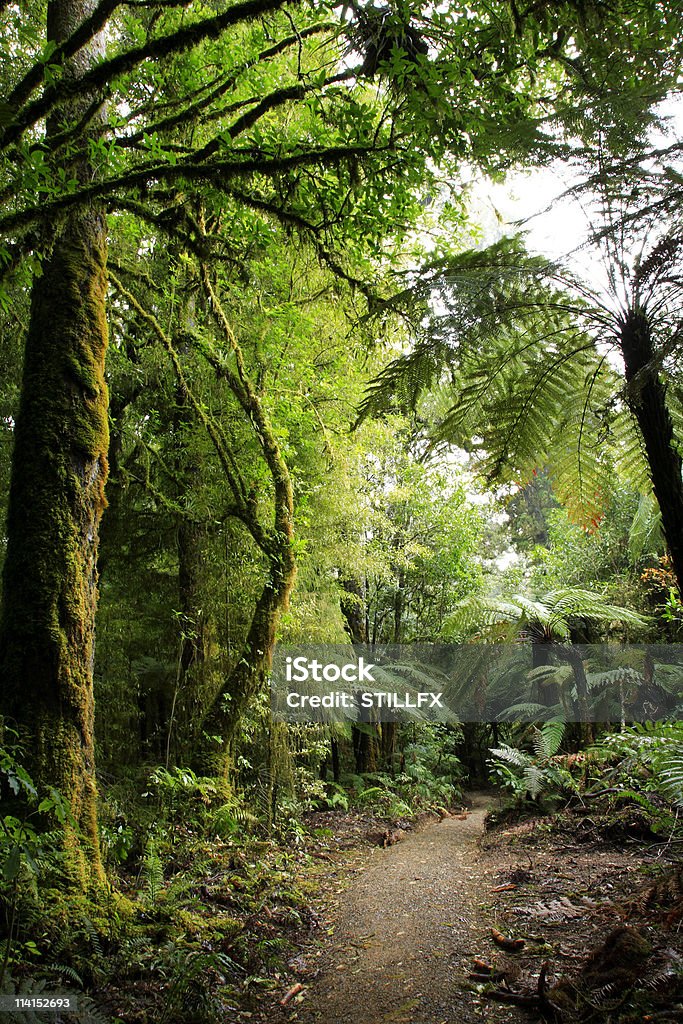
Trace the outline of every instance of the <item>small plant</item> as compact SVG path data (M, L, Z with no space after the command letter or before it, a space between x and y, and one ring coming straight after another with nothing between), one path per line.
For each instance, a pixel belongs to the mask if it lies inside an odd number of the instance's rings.
M326 794L322 802L327 809L333 810L338 809L344 811L348 811L350 805L349 796L345 789L340 785L336 783L328 783Z
M155 904L158 900L163 891L164 876L162 863L158 853L156 840L152 837L148 841L142 868L142 879L146 895L150 903Z
M488 762L493 778L513 795L516 800L521 802L528 797L535 799L548 792L558 795L577 790L577 785L570 772L554 759L560 747L564 734L565 724L558 722L548 722L539 727L534 727L531 739L533 753L504 743L499 748L491 748Z
M259 821L258 817L246 808L236 796L221 805L212 813L208 827L219 837L225 839L241 836L245 831L258 825Z
M598 792L603 790L613 804L637 804L646 810L652 833L680 833L679 817L683 804L683 722L639 723L604 737L595 748L595 755L601 761L602 769L600 779L596 781Z
M359 795L357 803L362 806L371 805L377 814L388 819L392 819L404 817L413 817L414 813L411 807L396 794L378 785L365 790Z

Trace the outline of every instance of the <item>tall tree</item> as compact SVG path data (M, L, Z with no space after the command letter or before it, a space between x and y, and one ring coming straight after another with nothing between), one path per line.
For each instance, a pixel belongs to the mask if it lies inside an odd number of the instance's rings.
M50 250L32 287L30 321L26 341L21 396L15 429L0 640L0 671L3 681L3 713L31 730L28 763L40 787L55 786L67 797L75 825L66 825L71 867L80 882L102 879L96 809L93 684L94 618L97 601L97 540L107 475L108 395L103 370L107 345L106 296L106 226L103 205L95 199L67 212L50 237ZM93 103L94 94L79 84L103 55L103 37L92 33L86 44L64 62L62 82L68 97L50 110L46 131L47 146L67 125L80 120ZM96 8L95 0L50 0L47 12L47 40L55 48L65 43ZM92 117L87 133L61 169L84 187L91 178L88 141L97 141L99 117Z

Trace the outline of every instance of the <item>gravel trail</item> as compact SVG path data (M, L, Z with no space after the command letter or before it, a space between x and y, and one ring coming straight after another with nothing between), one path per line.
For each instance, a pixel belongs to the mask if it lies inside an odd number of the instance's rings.
M289 1018L305 1024L395 1024L469 1024L476 1021L517 1022L529 1020L517 1009L481 999L476 993L461 988L474 956L493 957L489 930L494 921L485 912L492 886L491 869L483 866L478 847L487 806L486 798L478 795L465 821L452 817L409 836L393 847L373 850L365 868L344 892L334 921L335 929L323 954L320 974L308 986L303 1000Z

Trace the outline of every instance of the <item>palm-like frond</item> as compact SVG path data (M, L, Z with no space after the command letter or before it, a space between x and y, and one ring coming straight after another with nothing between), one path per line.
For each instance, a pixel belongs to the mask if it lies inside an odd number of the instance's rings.
M604 310L589 308L579 286L549 261L528 255L519 239L503 239L486 250L459 254L428 267L412 290L426 310L436 294L438 301L423 319L412 350L390 363L371 384L361 405L359 419L400 408L415 407L421 395L431 392L430 413L437 417L431 432L432 443L455 444L479 457L481 469L490 478L524 486L540 468L546 469L560 498L574 521L594 527L602 514L615 470L642 494L651 494L648 470L637 426L625 403L619 400L622 382L596 340L612 341Z
M600 594L579 588L561 588L546 595L546 600L552 611L551 622L553 626L557 623L567 623L570 618L574 617L590 619L597 622L615 622L638 629L644 629L648 624L648 618L625 607L606 603Z
M558 715L562 713L562 709L559 705L551 707L533 702L520 702L509 706L497 716L497 721L508 722L533 721L541 721L545 719L557 719Z
M479 595L471 595L460 602L445 623L444 632L447 636L471 637L475 634L499 642L513 639L528 632L530 627L536 627L549 642L568 640L570 635L569 622L571 618L586 618L597 622L618 623L638 629L648 626L647 618L627 608L607 603L599 593L576 588L561 588L544 595L542 600L516 594L506 598L497 598Z
M637 509L629 530L629 554L635 562L646 553L661 553L663 549L663 538L661 524L661 515L656 501L653 495L643 493L640 497Z

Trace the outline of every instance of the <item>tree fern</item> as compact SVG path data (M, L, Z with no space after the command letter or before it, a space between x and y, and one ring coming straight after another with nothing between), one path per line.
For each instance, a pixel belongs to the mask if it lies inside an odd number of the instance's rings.
M432 444L456 444L474 455L488 478L524 486L540 468L547 469L556 492L574 520L588 527L599 523L614 472L645 496L653 495L641 434L623 395L623 383L606 354L606 348L617 346L618 318L600 299L591 297L590 289L547 260L527 254L520 240L507 238L484 250L451 255L426 267L411 289L413 299L426 313L415 332L414 348L388 365L371 384L360 407L359 418L415 406L429 390ZM669 404L677 428L683 428L683 410L671 393ZM653 275L640 279L651 291L657 283Z
M444 635L462 638L475 635L493 641L511 640L525 634L532 626L548 643L568 640L570 635L570 619L575 618L591 619L597 622L616 623L638 629L646 628L648 618L627 608L606 603L600 593L578 588L561 588L549 592L540 598L531 598L523 594L514 594L507 598L472 595L460 602L444 624Z

